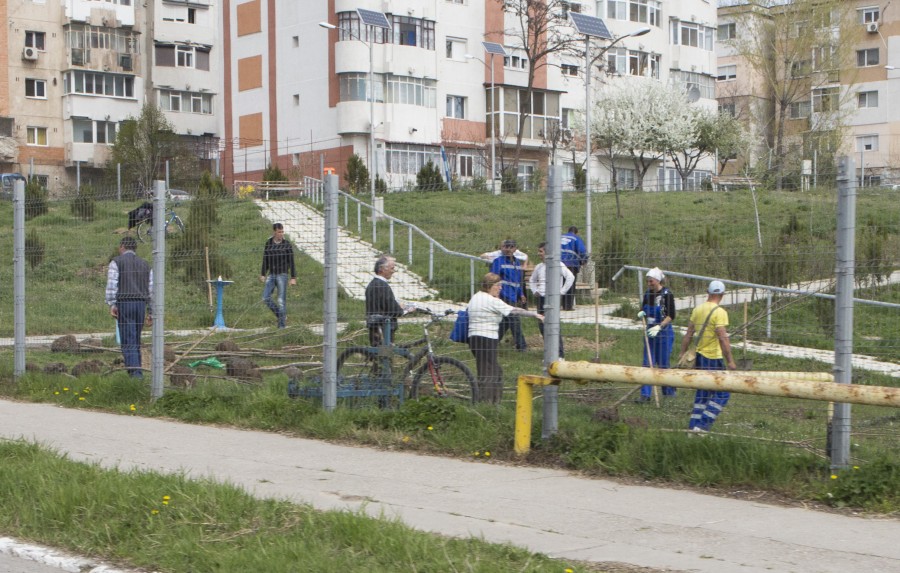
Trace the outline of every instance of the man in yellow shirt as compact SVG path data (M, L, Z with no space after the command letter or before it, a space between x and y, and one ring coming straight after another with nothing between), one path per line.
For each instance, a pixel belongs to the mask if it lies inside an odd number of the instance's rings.
M727 332L728 320L727 311L719 305L724 297L725 287L721 281L716 280L709 284L707 301L694 309L681 345L681 355L686 354L695 332L702 332L697 344L695 368L702 370L725 370L726 365L729 370L737 370L733 357ZM730 393L722 391L696 390L694 405L689 424L689 429L698 432L708 432L730 398Z

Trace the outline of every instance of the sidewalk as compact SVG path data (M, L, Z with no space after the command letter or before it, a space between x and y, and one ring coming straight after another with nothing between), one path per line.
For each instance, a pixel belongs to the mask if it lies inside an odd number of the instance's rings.
M51 405L0 401L0 435L8 439L23 438L41 443L76 460L95 461L105 465L210 477L240 486L258 496L282 498L324 509L342 509L397 518L416 528L451 536L477 536L493 542L509 542L556 557L601 562L614 561L649 567L713 573L843 573L848 570L881 573L900 571L900 521L858 518L703 495L695 492L618 484L610 481L583 479L564 471L459 460L344 446L266 433L182 424L168 421L61 408Z

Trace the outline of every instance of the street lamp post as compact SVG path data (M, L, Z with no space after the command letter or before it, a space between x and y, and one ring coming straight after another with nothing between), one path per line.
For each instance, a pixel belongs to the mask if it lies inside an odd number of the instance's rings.
M491 42L482 42L484 49L490 56L490 79L491 101L490 129L491 145L491 163L489 169L491 180L492 195L497 195L496 182L496 161L495 148L496 144L495 129L496 124L495 119L496 112L495 99L494 55L506 56L506 52L502 45ZM487 65L484 61L472 55L466 54L465 57L469 59L475 59Z
M585 36L585 129L586 133L585 182L586 206L585 225L586 229L585 233L587 252L589 258L592 252L592 219L591 156L591 69L595 60L604 56L607 51L621 41L627 38L645 35L651 31L651 27L643 27L624 35L615 38L611 35L602 19L570 11L570 16L577 32ZM609 44L603 48L596 57L592 57L592 48L591 41L593 37L610 40Z
M369 37L368 43L357 35L355 38L369 47L369 61L367 95L369 102L369 144L368 165L370 181L370 189L372 208L375 209L376 183L375 185L376 169L375 138L374 132L375 128L375 120L374 101L376 96L374 82L374 56L375 28L390 29L386 15L380 12L358 8L357 13L362 23L367 26ZM319 26L328 29L337 29L335 25L325 22L320 22ZM353 33L348 31L349 36L354 37Z

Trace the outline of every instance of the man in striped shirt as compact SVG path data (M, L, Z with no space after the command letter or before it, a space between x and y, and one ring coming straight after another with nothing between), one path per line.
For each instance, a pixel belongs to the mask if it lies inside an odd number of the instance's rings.
M141 338L144 321L152 325L152 316L148 311L153 289L153 279L151 266L136 254L137 243L133 236L127 236L121 239L119 247L119 256L113 258L109 265L105 295L106 302L109 306L111 315L117 319L121 347L126 368L131 376L138 379L143 377L141 354Z

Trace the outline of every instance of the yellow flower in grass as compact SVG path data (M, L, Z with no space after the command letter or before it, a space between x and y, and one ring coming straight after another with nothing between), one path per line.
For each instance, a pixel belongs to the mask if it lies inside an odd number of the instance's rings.
M476 451L472 453L474 457L479 457L481 455L480 451Z
M571 568L567 568L563 571L565 571L565 573L574 573L574 570Z
M429 425L428 427L427 425L427 430L430 431L434 430L433 429L433 426Z
M131 404L129 408L132 412L136 411L137 408L136 408L135 404Z
M55 391L54 394L55 395L59 395L60 393L59 391Z
M166 495L161 499L163 499L162 504L164 505L168 505L171 498L167 495Z
M859 466L853 466L853 470L858 470L860 469Z
M410 441L410 437L408 436L403 436L401 439L401 440L403 443L407 443Z
M152 509L151 511L151 515L157 515L159 514L159 510L157 509Z
M85 398L83 397L79 397L78 400L81 401L85 401Z
M484 454L485 457L490 457L491 455L492 454L488 451L485 451Z
M837 480L838 478L838 476L834 474L833 474L829 477L833 480Z
M63 387L63 391L66 392L70 391L69 390L69 388L67 387Z

